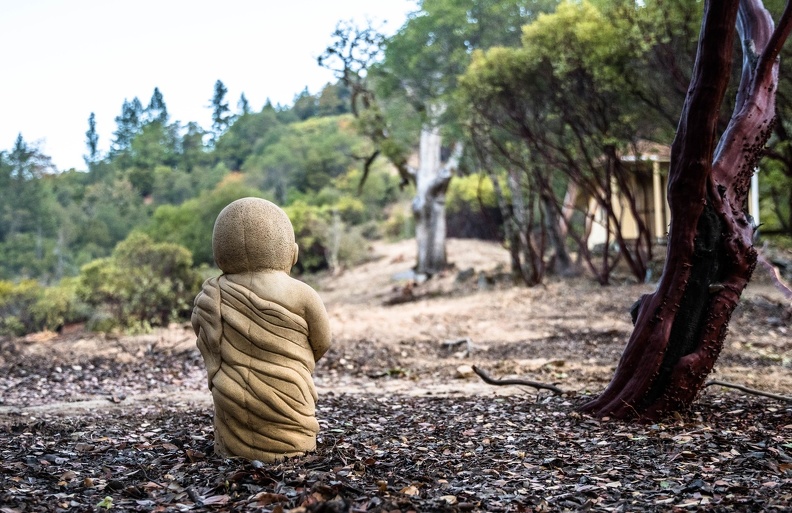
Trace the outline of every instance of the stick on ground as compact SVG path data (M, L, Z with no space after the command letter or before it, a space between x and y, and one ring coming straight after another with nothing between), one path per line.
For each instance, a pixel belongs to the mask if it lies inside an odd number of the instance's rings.
M706 387L716 385L728 388L736 389L749 394L766 397L778 400L792 403L792 397L763 391L746 387L742 385L726 382L714 380L710 380L703 385Z
M473 371L487 384L498 386L512 385L529 386L538 389L544 389L549 390L558 395L564 394L564 391L554 385L527 380L521 379L497 379L493 378L485 371L476 366L472 366Z

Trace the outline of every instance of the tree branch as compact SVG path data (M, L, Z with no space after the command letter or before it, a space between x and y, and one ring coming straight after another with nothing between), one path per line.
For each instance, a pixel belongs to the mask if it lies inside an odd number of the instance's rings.
M521 379L497 379L493 378L485 371L473 365L472 369L485 383L496 386L514 385L525 386L529 386L538 389L543 389L551 391L556 395L560 395L565 392L563 390L553 385Z

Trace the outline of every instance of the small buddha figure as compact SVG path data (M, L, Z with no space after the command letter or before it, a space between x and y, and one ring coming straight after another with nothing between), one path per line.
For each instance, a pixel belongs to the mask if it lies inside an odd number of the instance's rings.
M195 300L192 321L198 345L208 371L208 384L213 396L214 410L215 453L225 456L236 456L252 460L273 461L314 450L319 426L315 416L316 392L312 376L315 364L330 347L329 319L321 299L311 287L289 276L289 271L297 261L298 250L292 225L285 212L271 202L258 198L243 198L228 205L219 215L214 226L212 242L215 262L223 272L221 276L207 280Z

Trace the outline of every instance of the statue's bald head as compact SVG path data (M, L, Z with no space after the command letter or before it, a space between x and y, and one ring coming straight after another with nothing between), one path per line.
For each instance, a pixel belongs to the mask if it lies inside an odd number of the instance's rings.
M234 201L223 209L215 222L212 242L214 258L217 265L224 273L230 274L265 270L269 269L276 270L289 271L296 261L297 247L293 228L289 219L283 210L271 202L260 198L248 197Z

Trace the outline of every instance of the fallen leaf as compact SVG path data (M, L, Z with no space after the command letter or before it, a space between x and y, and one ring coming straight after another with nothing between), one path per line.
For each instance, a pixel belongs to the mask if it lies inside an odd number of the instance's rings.
M77 474L73 471L70 470L65 472L60 476L60 480L65 481L69 481L75 478Z
M225 495L218 495L207 497L201 500L203 505L223 505L229 502L230 496L223 494Z
M111 509L113 505L113 498L110 496L106 496L96 506L100 508Z
M254 501L255 499L259 505L264 506L288 500L288 497L282 494L273 493L265 492L260 492L253 497Z
M403 495L414 496L419 495L420 493L419 489L414 485L410 485L400 490L400 493L405 494Z

